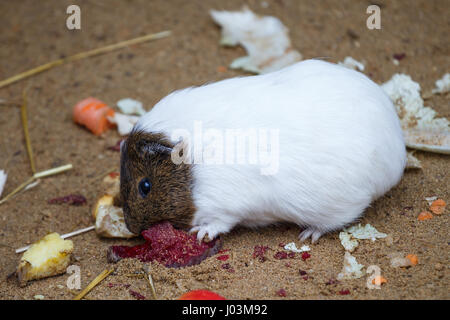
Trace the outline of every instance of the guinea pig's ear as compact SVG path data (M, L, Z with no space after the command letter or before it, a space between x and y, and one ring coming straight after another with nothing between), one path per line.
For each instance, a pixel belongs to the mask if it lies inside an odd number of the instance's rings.
M165 155L170 156L171 153L173 149L172 147L169 147L157 142L153 141L144 141L146 140L142 141L139 150L140 148L141 154L142 154L146 156L159 155Z

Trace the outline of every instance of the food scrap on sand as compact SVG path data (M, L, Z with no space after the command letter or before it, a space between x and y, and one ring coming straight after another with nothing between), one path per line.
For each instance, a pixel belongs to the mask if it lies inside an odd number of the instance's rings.
M116 103L118 107L123 114L130 115L134 114L140 116L144 115L146 112L144 108L143 109L143 104L139 101L129 98L125 98L120 100Z
M387 279L380 275L376 276L375 276L372 281L372 284L379 286L383 284L387 283Z
M421 212L418 216L418 219L419 221L423 221L428 220L433 218L433 216L430 212L426 211Z
M207 290L195 290L183 294L178 300L226 300L225 298L214 292Z
M109 195L104 195L98 200L93 212L94 220L95 218L95 229L97 234L103 237L110 238L130 238L138 236L130 232L126 226L123 212L122 208L118 207L114 205L114 200L113 196Z
M290 251L298 253L306 252L311 250L309 246L305 245L304 245L299 249L297 248L295 243L293 242L284 245L284 249Z
M436 113L432 108L424 106L424 102L420 94L420 85L412 80L410 76L403 74L395 74L392 78L381 86L393 102L400 119L406 145L411 148L426 151L446 154L450 154L450 122L445 118L436 118Z
M16 271L20 286L25 286L28 281L38 279L44 278L64 273L70 262L70 257L73 250L73 244L71 240L63 240L58 233L51 233L32 245L30 247L22 256Z
M450 73L446 73L443 77L435 82L435 86L436 86L432 91L432 93L437 94L445 94L449 92L450 92Z
M413 152L407 152L407 158L406 169L422 169L422 166L420 160L417 159L413 154Z
M279 289L276 293L277 296L282 297L286 297L287 295L287 293L285 289L281 288L282 289Z
M338 62L338 64L348 68L362 72L364 71L365 67L363 63L358 61L353 58L349 56L347 56L342 62Z
M370 239L374 241L378 238L384 238L388 235L380 232L368 223L364 226L358 224L346 229L339 233L339 238L344 249L349 252L353 252L359 244L356 239Z
M256 260L256 258L261 262L267 261L265 260L267 259L265 256L266 252L269 248L268 246L258 245L257 244L254 248L254 251L252 255Z
M70 194L70 195L59 197L53 198L49 200L48 201L49 204L67 204L71 205L80 206L86 204L87 202L86 198L84 196L76 194Z
M349 252L353 252L358 245L358 241L355 239L351 239L351 234L350 234L347 232L343 231L339 233L339 238L344 249Z
M167 267L183 267L198 264L205 259L215 254L220 250L221 242L219 238L214 239L208 243L204 242L199 243L195 234L189 234L181 230L176 229L168 222L162 222L154 225L141 233L146 241L144 244L133 246L111 246L108 250L107 254L108 262L116 262L124 258L137 258L143 262L157 261Z
M86 127L93 133L98 136L100 135L112 127L112 124L109 122L107 117L114 117L115 111L108 106L103 102L93 97L89 97L79 102L74 106L73 111L73 118L74 122L82 125Z
M440 199L437 199L431 203L430 208L429 208L431 212L437 215L440 215L445 211L446 203L444 200Z
M350 253L346 251L344 257L343 269L342 270L338 275L336 280L353 279L361 278L364 274L362 270L364 266L358 263L355 257L350 254Z
M359 239L370 239L374 241L378 238L384 238L388 235L387 234L379 232L378 230L369 224L364 225L363 227L360 223L344 230L345 231L351 234L354 238Z
M107 115L107 120L111 123L117 125L118 132L121 136L128 135L131 131L135 124L139 119L139 117L137 116L122 114L118 112L116 112L112 115Z
M413 254L403 255L402 253L394 252L387 255L390 260L391 266L394 268L408 268L412 266L414 266L418 264L418 258L417 256Z
M4 170L0 170L0 198L3 191L4 187L6 183L7 177L7 175Z
M129 231L125 223L123 210L119 205L118 207L119 202L118 198L120 189L120 178L119 174L115 172L112 172L104 177L103 182L107 187L106 194L100 197L97 201L93 211L93 217L95 220L95 227L96 233L100 236L108 238L130 238L138 236Z
M220 44L226 46L235 46L239 44L243 46L247 52L248 56L238 58L230 64L230 68L235 69L242 69L254 73L266 73L277 70L301 60L302 55L291 47L291 42L288 35L288 30L279 19L269 16L260 17L247 8L242 10L233 12L229 11L219 11L211 10L210 13L214 21L222 27L222 36Z

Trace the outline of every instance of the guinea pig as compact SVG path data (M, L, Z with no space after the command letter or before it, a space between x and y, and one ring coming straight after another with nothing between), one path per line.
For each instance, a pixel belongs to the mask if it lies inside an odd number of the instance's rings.
M188 228L201 240L207 235L211 239L238 226L257 227L282 222L294 223L304 230L299 235L301 242L310 237L315 243L324 233L342 228L359 218L373 200L381 196L398 183L402 176L406 162L406 150L398 117L391 101L381 88L363 74L338 65L318 60L306 60L268 74L228 79L198 87L193 87L173 92L161 100L147 113L141 117L121 147L120 190L126 224L130 231L137 233L162 220L170 221L176 226Z

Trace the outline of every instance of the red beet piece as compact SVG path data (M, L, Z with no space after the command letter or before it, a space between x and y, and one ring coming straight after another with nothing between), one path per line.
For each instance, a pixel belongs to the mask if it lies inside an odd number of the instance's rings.
M267 246L258 245L254 247L253 258L257 258L260 260L258 261L264 262L266 259L265 255L266 251L270 248Z
M303 261L304 260L305 261L311 257L311 255L307 252L303 252L301 257Z
M282 251L278 251L274 256L274 258L279 260L283 259L287 259L288 258L288 254L287 253Z
M229 263L224 263L226 264L222 264L221 267L231 273L234 273L235 272L234 267L233 269Z
M226 300L225 298L214 292L207 290L195 290L186 293L181 296L178 300Z
M134 297L139 300L145 300L146 298L146 297L139 293L133 290L129 290L129 293Z
M66 196L54 198L49 200L48 201L49 204L61 204L66 203L66 204L78 206L86 204L87 202L86 198L81 195L71 194Z
M122 140L118 140L116 144L113 146L111 146L107 148L108 150L120 152L120 146L121 142L125 139L120 139Z
M208 243L203 242L199 243L195 235L191 235L181 230L176 229L168 222L163 222L154 225L141 233L146 241L144 244L137 245L132 247L128 246L111 246L108 250L107 257L109 262L116 262L124 258L137 258L143 262L157 261L168 267L181 267L193 265L199 263L208 257L217 253L220 248L221 243L219 237Z
M307 272L303 270L299 269L299 272L301 276L303 276L307 275Z
M329 279L328 282L324 283L327 285L334 285L339 283L339 281L335 279L331 278L333 279Z
M121 174L118 172L112 172L108 174L111 178L115 178L119 176Z
M339 294L342 295L346 295L350 294L350 290L348 289L343 290L339 291Z
M132 285L128 284L116 283L111 283L111 282L107 284L108 288L119 287L123 287L128 288Z
M397 54L393 54L393 58L400 61L401 60L405 58L406 56L406 54L404 53L399 53Z
M221 255L216 258L221 261L225 261L229 259L229 255Z
M286 297L287 295L287 294L285 289L281 289L277 291L276 294L281 297Z

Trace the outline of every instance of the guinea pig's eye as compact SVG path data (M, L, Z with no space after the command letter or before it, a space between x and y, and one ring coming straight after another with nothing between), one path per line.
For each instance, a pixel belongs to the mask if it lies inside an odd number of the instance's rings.
M151 183L148 178L143 178L139 183L138 188L140 195L144 198L147 196L151 189Z

